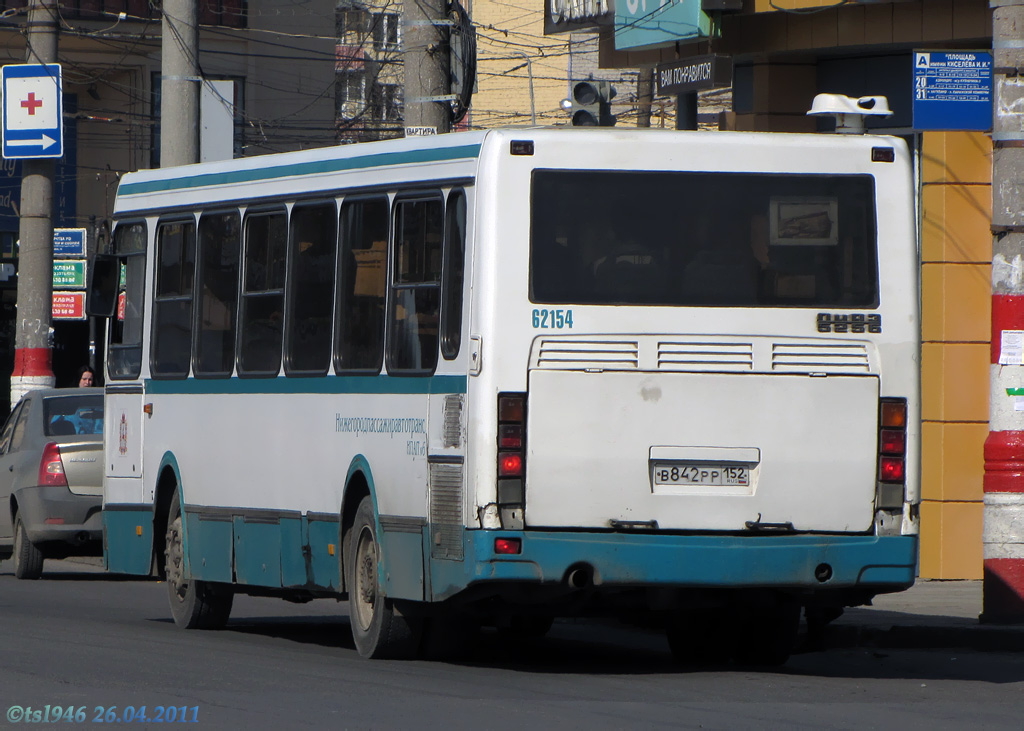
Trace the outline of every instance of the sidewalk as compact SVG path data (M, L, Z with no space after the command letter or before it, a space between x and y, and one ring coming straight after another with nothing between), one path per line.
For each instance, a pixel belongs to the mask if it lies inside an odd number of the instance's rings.
M980 651L1024 652L1024 623L1016 625L981 624L978 618L982 608L982 581L955 581L919 580L912 588L904 592L876 597L872 606L848 609L827 628L825 642L828 647L852 647L856 646L929 649L964 648Z

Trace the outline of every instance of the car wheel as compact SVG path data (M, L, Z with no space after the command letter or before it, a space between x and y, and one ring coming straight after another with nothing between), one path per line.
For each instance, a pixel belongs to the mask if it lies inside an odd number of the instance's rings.
M186 577L184 570L184 551L182 525L182 515L179 498L176 492L169 507L166 537L165 560L166 580L171 611L175 624L186 629L218 629L225 625L230 615L233 601L233 592L230 588Z
M382 594L378 574L380 548L376 536L376 530L372 500L365 496L358 507L345 552L346 585L348 589L350 624L355 646L360 655L367 658L407 659L414 657L417 650L418 638L408 619L395 608L394 603Z
M19 579L33 580L39 579L42 573L44 558L42 554L27 536L20 514L16 514L14 530L15 534L13 558L15 576Z

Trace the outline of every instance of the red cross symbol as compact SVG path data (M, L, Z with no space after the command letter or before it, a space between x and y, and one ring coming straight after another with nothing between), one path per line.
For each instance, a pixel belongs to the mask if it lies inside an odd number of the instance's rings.
M30 92L27 99L21 102L20 105L24 108L28 109L28 115L34 115L37 108L42 106L43 102L40 100L36 100L34 92Z

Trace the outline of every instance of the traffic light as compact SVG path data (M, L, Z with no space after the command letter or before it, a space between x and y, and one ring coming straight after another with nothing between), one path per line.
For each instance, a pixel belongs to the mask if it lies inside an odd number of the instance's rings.
M617 93L608 81L581 81L573 85L569 108L572 126L613 126L617 123L615 116L611 114L611 100Z

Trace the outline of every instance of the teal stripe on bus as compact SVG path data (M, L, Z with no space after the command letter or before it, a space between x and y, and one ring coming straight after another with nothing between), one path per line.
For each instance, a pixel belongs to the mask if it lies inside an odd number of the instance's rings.
M374 376L279 377L265 378L247 378L156 380L146 380L146 392L152 394L175 394L198 395L229 394L452 394L465 393L467 389L467 377L463 375L437 375L429 377L400 377L382 375Z
M383 153L339 159L321 160L269 167L263 167L204 174L170 179L124 184L119 187L118 196L124 196L148 193L271 180L292 176L309 175L409 164L437 162L478 158L481 145L469 145Z

